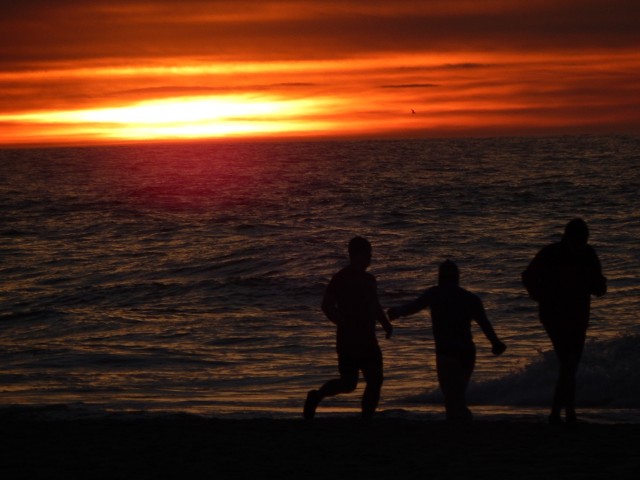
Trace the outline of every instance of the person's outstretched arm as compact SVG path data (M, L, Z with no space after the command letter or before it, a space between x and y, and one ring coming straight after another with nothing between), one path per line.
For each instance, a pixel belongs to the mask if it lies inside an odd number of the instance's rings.
M392 320L402 317L414 314L429 306L432 296L432 289L428 289L419 297L413 301L401 306L389 308L387 311L388 317Z
M325 292L323 299L321 308L324 313L329 320L337 326L340 321L340 312L337 306L337 298L330 282Z
M377 285L377 281L374 277L372 282L373 292L373 296L372 298L373 304L371 305L373 309L373 314L375 315L376 319L381 325L385 331L387 340L392 337L393 331L393 327L383 309L380 303L378 295Z
M485 335L492 345L492 353L495 355L501 355L507 348L505 344L499 339L486 315L486 313L482 303L478 297L477 300L477 304L474 309L475 311L474 318L482 330Z
M594 249L590 246L590 257L591 255L590 263L591 263L589 271L590 293L598 297L603 296L607 291L607 281L602 272L600 261Z
M521 278L523 284L530 296L534 301L539 302L544 299L544 290L543 279L548 268L548 262L547 257L548 247L542 249L533 259L527 267L522 273Z
M379 302L378 301L376 311L377 309L377 317L379 322L382 326L385 331L387 340L392 337L393 331L393 327Z

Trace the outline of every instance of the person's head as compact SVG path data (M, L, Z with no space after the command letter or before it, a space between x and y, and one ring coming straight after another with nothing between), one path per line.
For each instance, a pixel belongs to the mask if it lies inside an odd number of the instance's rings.
M365 269L370 265L372 253L372 248L370 243L367 239L357 236L350 240L348 247L349 256L351 265Z
M447 285L458 285L459 281L459 270L456 264L452 261L447 259L447 260L440 264L438 280L438 284L442 286Z
M589 231L586 222L580 218L575 218L566 225L562 240L567 244L572 251L576 251L578 252L584 250L587 244L589 236Z

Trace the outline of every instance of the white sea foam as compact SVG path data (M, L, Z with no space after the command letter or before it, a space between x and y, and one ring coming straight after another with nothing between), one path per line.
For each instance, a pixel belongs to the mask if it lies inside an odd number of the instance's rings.
M577 402L582 407L602 407L620 409L640 409L640 335L635 334L622 336L605 341L593 340L587 343L578 374ZM520 407L550 406L557 377L557 361L552 350L541 352L533 361L517 371L497 379L471 383L468 392L468 402L479 405L504 405ZM403 400L409 403L442 404L442 395L438 388L434 388L421 394L407 397Z

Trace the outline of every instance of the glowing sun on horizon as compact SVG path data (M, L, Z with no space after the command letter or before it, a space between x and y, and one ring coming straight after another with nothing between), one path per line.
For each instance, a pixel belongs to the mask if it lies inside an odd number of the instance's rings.
M190 97L145 101L126 106L80 110L38 112L12 116L10 120L23 122L32 125L34 129L51 130L69 135L88 136L95 138L141 140L167 138L200 138L271 133L301 132L327 128L327 123L313 118L328 109L327 102L317 99L287 99L238 95L221 97Z

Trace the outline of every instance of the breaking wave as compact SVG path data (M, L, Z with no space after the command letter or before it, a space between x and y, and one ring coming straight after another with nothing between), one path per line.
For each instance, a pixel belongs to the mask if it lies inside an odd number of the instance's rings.
M640 408L640 335L630 334L605 341L591 341L587 343L578 374L577 403L581 407ZM548 406L551 401L557 376L557 361L553 351L542 352L534 361L517 371L498 379L471 384L468 391L469 404L488 405L535 406ZM442 395L439 389L433 389L410 399L414 402L433 403L442 403Z

